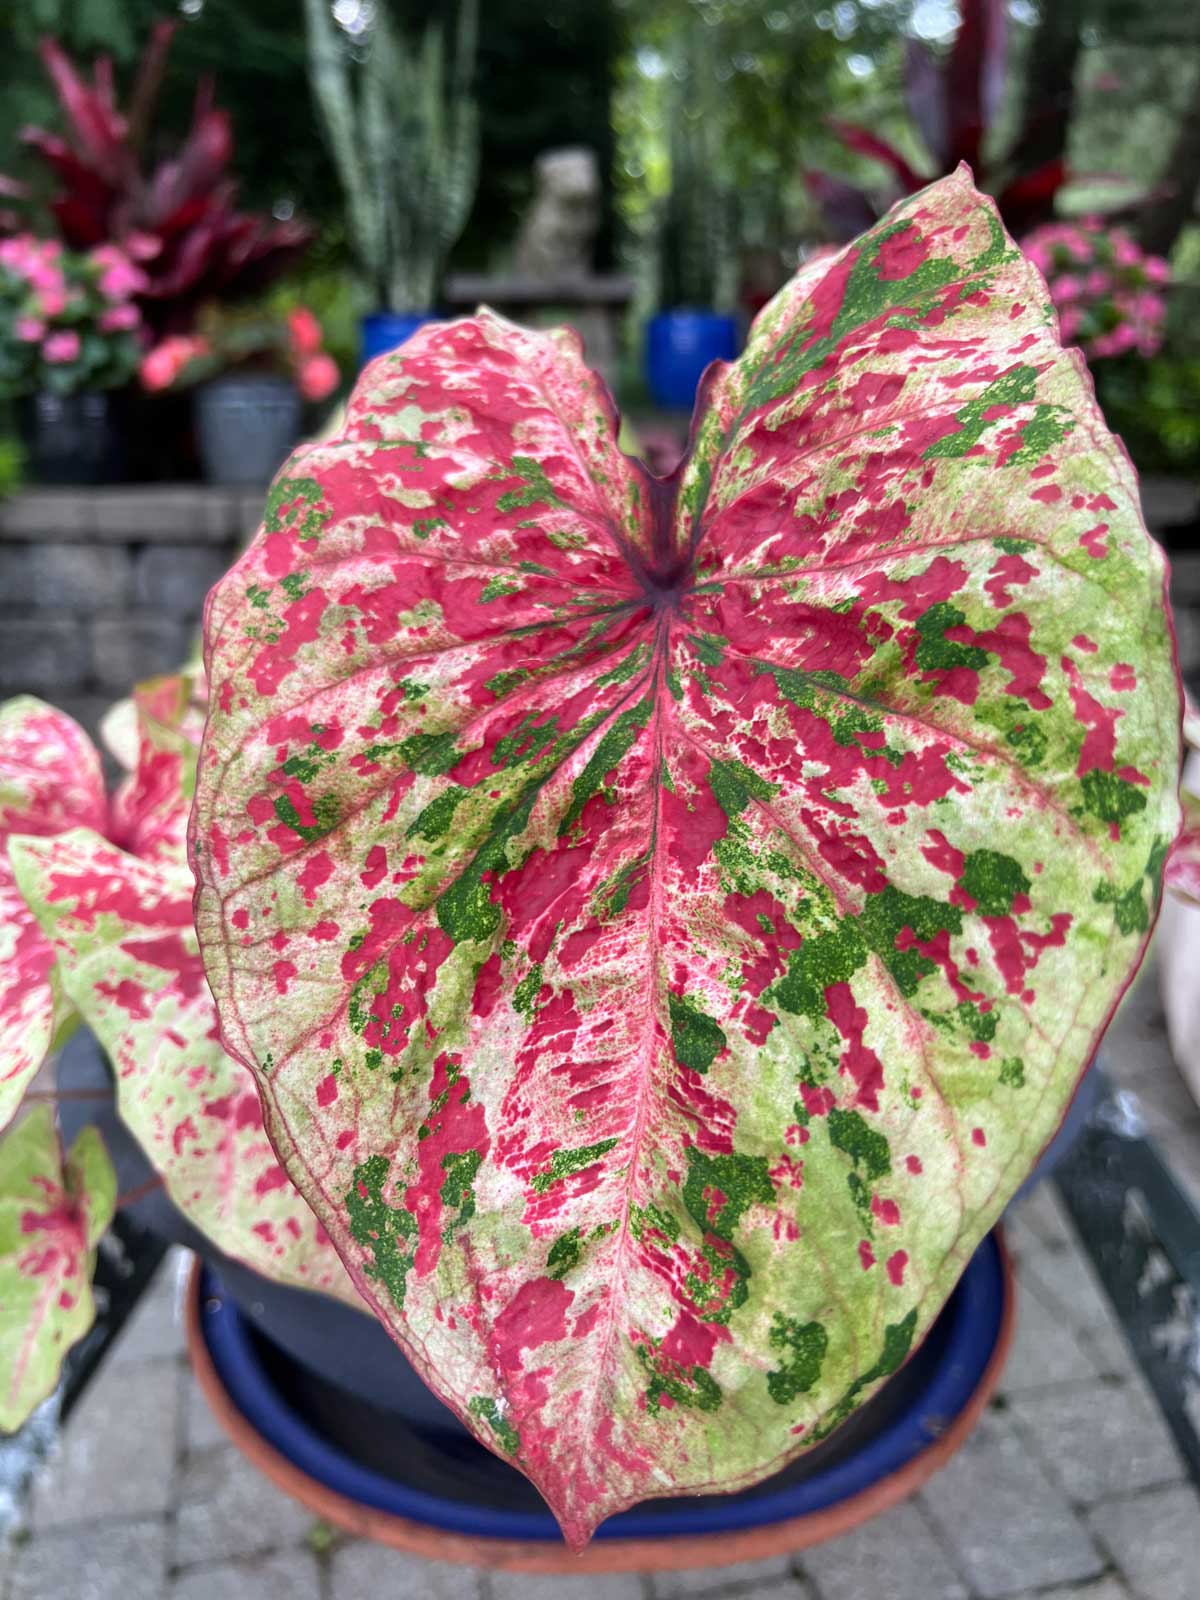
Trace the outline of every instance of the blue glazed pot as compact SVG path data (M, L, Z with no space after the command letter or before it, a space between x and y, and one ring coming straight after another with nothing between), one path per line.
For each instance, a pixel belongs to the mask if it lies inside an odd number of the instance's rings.
M397 348L422 326L437 320L433 311L419 313L404 313L378 312L363 316L361 323L361 365L364 366L375 357Z
M738 327L734 317L707 311L681 309L661 312L648 320L646 332L647 381L654 402L665 409L690 410L695 400L697 386L706 367L714 360L733 360L738 352Z
M561 1544L557 1524L535 1489L512 1467L458 1430L423 1429L390 1412L371 1411L317 1375L295 1367L249 1323L217 1274L206 1268L195 1292L197 1331L221 1392L257 1435L311 1482L373 1511L469 1538ZM980 1246L930 1334L904 1367L830 1439L759 1485L737 1493L652 1500L608 1519L596 1533L599 1541L662 1540L739 1533L830 1511L903 1474L979 1405L1010 1325L1010 1292L1002 1249L992 1237Z

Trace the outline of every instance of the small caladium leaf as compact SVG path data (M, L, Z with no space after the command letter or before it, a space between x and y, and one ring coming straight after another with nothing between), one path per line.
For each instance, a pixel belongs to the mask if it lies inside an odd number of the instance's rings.
M50 834L77 825L104 828L107 808L99 759L86 733L70 717L31 697L21 697L0 705L0 1129L12 1119L28 1084L71 1015L54 979L52 954L15 887L7 852L7 840L14 833Z
M84 1128L65 1160L51 1107L37 1104L0 1140L0 1432L14 1431L55 1388L65 1354L91 1328L95 1313L91 1284L95 1248L113 1216L116 1198L116 1177L97 1130Z
M184 1215L219 1248L274 1280L337 1294L353 1305L362 1305L323 1229L279 1165L264 1133L257 1089L250 1074L227 1055L219 1041L215 1010L199 959L191 917L192 881L186 866L137 860L90 831L77 830L46 840L19 838L11 846L19 884L52 947L64 988L112 1061L119 1113Z
M193 811L198 929L227 1044L259 1077L269 1135L377 1312L440 1395L540 1486L576 1544L611 1512L647 1496L753 1483L826 1436L906 1358L1055 1128L1147 937L1177 816L1178 684L1164 609L1163 562L1142 529L1131 468L1105 429L1079 357L1060 348L1044 285L962 173L908 200L855 245L808 268L762 313L743 359L710 379L679 477L655 482L616 452L614 417L568 335L527 334L490 315L425 331L363 373L340 439L299 452L275 483L263 532L211 597L207 632L212 704Z
M1183 825L1169 855L1165 875L1165 881L1170 890L1183 900L1200 905L1200 798L1185 789L1181 794Z
M206 712L206 692L202 675L174 674L145 682L137 687L132 698L136 733L136 757L128 778L117 788L112 801L109 837L128 852L147 859L184 861L188 817L194 792L196 760Z

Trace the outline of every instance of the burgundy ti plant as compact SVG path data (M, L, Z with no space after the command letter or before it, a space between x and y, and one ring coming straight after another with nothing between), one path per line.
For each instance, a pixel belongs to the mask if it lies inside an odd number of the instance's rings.
M66 138L39 128L27 128L21 136L59 183L49 205L66 246L84 251L98 245L117 245L139 265L145 277L137 292L146 323L159 335L187 331L201 306L214 298L227 299L256 293L296 259L311 237L308 225L237 211L232 173L233 138L229 115L213 104L213 82L204 78L197 87L192 126L179 150L148 168L144 151L175 26L160 22L153 31L124 111L116 103L111 60L97 61L92 85L85 82L56 41L45 40L41 56L58 96L69 131ZM8 182L4 192L20 194L20 186Z
M963 161L982 174L983 186L993 193L1006 226L1017 235L1053 215L1055 198L1070 177L1063 159L1053 158L1025 171L1015 170L1012 156L995 157L991 136L1007 84L1007 0L962 0L960 25L945 63L939 64L921 40L907 41L905 83L908 112L927 150L934 173L951 173ZM804 177L833 237L847 239L879 216L879 209L867 191L826 173L810 171ZM832 119L830 127L847 149L873 160L889 171L893 194L912 194L930 182L930 174L916 171L902 151L866 126ZM1028 123L1035 127L1046 117L1046 108L1032 107Z
M255 1082L276 1166L242 1178L236 1219L279 1243L307 1200L359 1293L448 1406L541 1488L574 1546L614 1511L648 1497L751 1485L829 1435L907 1359L1056 1126L1148 938L1178 817L1179 692L1159 554L1141 525L1132 470L1098 414L1080 354L1061 349L1044 285L962 171L912 198L842 253L810 265L761 313L741 360L706 377L688 456L669 480L620 454L612 405L569 332L528 333L490 314L427 329L365 370L337 438L300 449L273 485L262 532L210 598L206 626L209 707L189 834L197 936L227 1056L216 1039L175 854L162 864L78 830L11 844L19 885L72 993L151 1113L161 1161L232 1122L245 1090L207 1115L191 1099L196 1063Z
M963 170L903 204L853 246L802 271L760 315L741 360L709 371L685 462L664 482L619 453L613 408L570 334L527 333L490 314L425 331L363 373L339 438L300 450L275 483L262 533L210 598L206 627L212 699L191 825L197 928L227 1047L258 1079L269 1137L367 1300L438 1394L540 1487L575 1545L612 1512L648 1496L752 1484L830 1434L920 1342L974 1250L1050 1138L1146 943L1178 814L1179 693L1158 552L1143 531L1131 466L1104 428L1079 354L1061 350L1045 288Z

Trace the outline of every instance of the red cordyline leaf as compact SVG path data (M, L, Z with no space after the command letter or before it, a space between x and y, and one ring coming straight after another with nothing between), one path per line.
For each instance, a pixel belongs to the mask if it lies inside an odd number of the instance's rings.
M919 131L926 146L938 167L944 169L950 158L949 154L945 79L940 67L926 44L914 38L906 40L905 67L905 91L908 112Z
M50 834L75 826L105 827L107 808L99 759L85 732L71 718L30 696L0 704L0 1130L11 1120L31 1080L70 1013L55 980L53 954L15 885L7 848L8 838L17 833Z
M439 1395L541 1488L574 1545L609 1514L644 1497L752 1484L827 1435L905 1359L1055 1128L1146 940L1177 819L1178 690L1159 553L1143 532L1131 467L1104 428L1079 356L1060 349L1045 288L962 171L904 203L854 246L803 271L760 316L742 359L710 373L680 476L660 483L618 452L613 410L570 335L523 332L491 314L426 330L363 373L339 439L299 451L274 485L263 531L211 597L206 629L212 701L192 819L198 932L226 1043L258 1076L270 1138L368 1300Z
M869 228L877 218L877 209L868 195L859 187L821 172L807 171L804 175L806 189L820 210L827 228L839 239L845 239Z
M984 130L995 121L1003 88L1007 38L1007 0L963 0L960 23L946 64L944 97L948 122L949 160L978 164Z
M921 177L897 148L870 130L856 124L831 118L830 127L847 147L888 167L904 193L911 192L924 186L927 180Z
M215 1011L198 954L191 916L192 878L186 867L170 858L138 861L89 830L79 829L47 839L18 838L11 847L20 888L52 946L64 988L114 1065L118 1110L180 1211L221 1250L279 1282L331 1292L359 1307L362 1303L317 1219L280 1168L264 1132L254 1079L220 1045Z
M124 120L113 109L110 97L103 92L102 77L92 89L82 82L69 58L54 39L44 39L39 46L42 60L86 162L109 183L114 185L127 180L129 169Z
M1065 160L1056 159L1041 165L1007 185L997 198L1003 214L1011 227L1023 236L1023 230L1053 213L1054 198L1067 181L1069 175Z

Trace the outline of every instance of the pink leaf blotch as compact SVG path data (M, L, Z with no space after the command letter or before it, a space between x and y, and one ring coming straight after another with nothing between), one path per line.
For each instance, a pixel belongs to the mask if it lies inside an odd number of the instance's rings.
M1044 286L962 171L905 202L850 248L805 268L760 315L741 360L707 375L685 464L664 482L620 454L613 408L570 333L527 333L490 314L427 329L362 374L339 438L299 450L273 485L263 530L210 599L206 628L212 698L192 825L198 932L226 1043L255 1074L279 1159L319 1215L365 1297L438 1394L540 1487L576 1546L609 1514L648 1496L751 1485L829 1434L905 1360L1053 1131L1146 942L1176 821L1179 695L1159 558L1141 523L1132 468L1105 429L1079 358L1061 350Z

